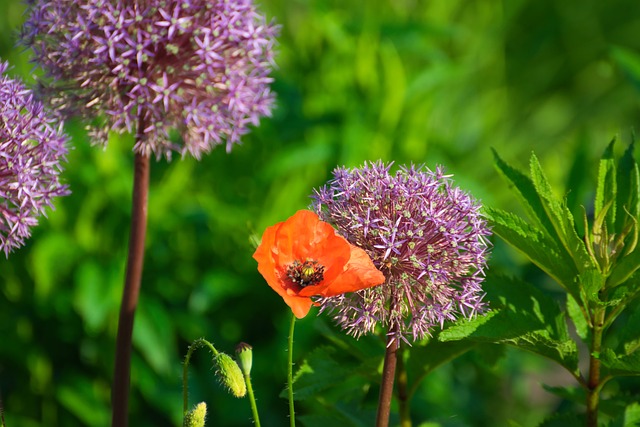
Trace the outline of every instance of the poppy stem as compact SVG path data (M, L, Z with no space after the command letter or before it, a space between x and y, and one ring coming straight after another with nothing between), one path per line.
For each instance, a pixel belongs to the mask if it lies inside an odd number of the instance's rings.
M211 343L207 340L203 338L200 338L195 340L189 347L183 364L183 416L187 415L188 409L188 369L192 355L195 350L200 347L208 347L214 356L217 356L219 353Z
M295 413L293 395L293 339L296 317L293 313L290 325L288 344L288 373L287 377L288 385L289 413L290 411L290 427L295 427Z
M399 345L397 335L397 326L395 325L389 329L385 356L382 375L377 414L376 421L376 427L388 427L389 423L390 410L393 392L393 388L397 361L397 354Z
M251 378L249 374L244 374L245 384L246 382L247 391L253 416L254 422L254 427L261 427L258 411L255 398L253 389L252 387Z
M116 343L114 378L112 393L112 427L127 427L130 385L130 367L134 318L140 290L144 258L144 243L146 234L149 178L149 156L137 153L135 157L130 236L124 288L121 302ZM142 118L137 131L142 132Z

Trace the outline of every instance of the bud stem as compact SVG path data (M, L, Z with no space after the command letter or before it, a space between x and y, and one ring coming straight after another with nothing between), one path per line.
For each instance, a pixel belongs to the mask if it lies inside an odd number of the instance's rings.
M219 353L210 342L203 338L200 338L195 340L189 347L187 352L183 366L183 414L186 414L188 410L188 369L191 357L193 353L197 348L202 347L209 347L209 348L214 356L217 356Z
M287 377L288 385L289 413L290 411L290 427L295 427L295 413L293 395L293 341L294 329L296 318L294 314L292 314L292 318L290 326L288 344L288 373Z
M253 417L254 421L255 427L261 427L257 407L253 390L251 382L250 375L248 374L244 374L244 377L247 388L247 391L251 407Z

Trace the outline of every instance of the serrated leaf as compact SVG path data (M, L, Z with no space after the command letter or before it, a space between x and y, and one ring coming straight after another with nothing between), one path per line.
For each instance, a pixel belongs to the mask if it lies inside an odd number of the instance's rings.
M567 295L567 302L566 306L567 312L575 328L577 335L581 338L583 342L588 343L590 340L590 332L587 321L583 312L578 304L575 300L571 295Z
M493 309L486 315L468 321L462 320L441 332L438 336L439 341L449 341L465 339L481 342L509 344L538 354L556 361L573 373L577 373L577 346L569 337L564 316L555 302L536 288L526 283L489 273L484 287Z
M622 376L636 376L640 375L640 352L635 352L631 354L619 356L614 353L613 350L606 348L601 354L601 358L600 358L602 365L606 367L611 375Z
M313 350L303 362L295 374L294 379L294 400L303 400L313 396L326 389L340 384L351 373L334 359L335 349L331 347L324 346ZM286 391L280 397L286 397Z
M530 164L531 168L531 177L537 192L540 196L542 203L559 239L558 245L562 247L569 253L579 273L592 266L593 262L586 249L584 242L577 234L572 213L569 210L564 202L562 203L556 198L544 174L536 156L532 155Z
M549 233L554 233L553 227L540 200L540 198L530 178L518 170L507 164L504 160L500 158L496 150L492 149L494 155L495 165L502 176L512 184L518 198L527 211L527 213L531 220L534 221L537 228L544 229Z
M616 179L617 175L613 149L615 142L615 137L609 144L601 157L599 164L594 210L594 218L600 218L605 207L611 203L610 207L607 209L604 220L609 230L613 230L614 221L616 214L616 206L615 202L617 190Z
M533 227L517 216L498 209L487 208L486 210L494 234L499 236L508 243L523 253L537 266L554 279L566 290L578 300L582 299L579 287L575 279L578 273L568 253L546 234L541 230Z

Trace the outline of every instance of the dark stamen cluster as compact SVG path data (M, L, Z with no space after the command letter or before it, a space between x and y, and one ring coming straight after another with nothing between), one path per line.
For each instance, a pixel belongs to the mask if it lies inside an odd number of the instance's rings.
M317 285L324 279L324 273L325 267L315 260L308 259L303 262L296 260L287 268L287 277L295 284L302 287Z

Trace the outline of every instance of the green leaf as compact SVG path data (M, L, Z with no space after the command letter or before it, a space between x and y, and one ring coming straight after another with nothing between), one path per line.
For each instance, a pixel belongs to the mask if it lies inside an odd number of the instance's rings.
M606 278L603 275L597 268L589 268L581 273L579 276L579 280L586 296L589 301L598 302L600 301L598 294L600 290L604 288Z
M601 354L601 364L606 367L611 375L622 376L635 376L640 375L640 352L635 352L631 354L619 356L615 354L613 350L606 348Z
M572 213L569 210L564 202L562 203L556 198L549 184L535 155L531 156L531 174L533 183L540 197L546 212L553 225L561 246L565 248L570 255L578 271L581 272L588 268L593 266L593 262L586 249L584 242L577 234Z
M553 226L548 217L537 193L534 185L530 178L518 170L514 168L501 159L495 149L492 149L494 155L495 165L499 172L512 184L518 198L527 211L527 213L536 226L547 231L547 233L554 233Z
M637 245L633 252L617 260L608 276L606 284L607 288L612 288L623 284L629 280L640 267L640 245Z
M626 407L624 413L615 419L609 427L635 427L640 426L640 403L632 403Z
M615 142L615 138L609 143L602 156L599 165L594 210L594 217L598 219L607 205L616 199L617 188L616 181L616 167L613 149ZM615 203L612 203L606 213L605 222L609 230L613 230L616 208Z
M566 387L550 386L546 384L543 384L543 388L547 391L555 395L564 399L578 404L583 405L586 400L586 394L584 388L580 387Z
M538 427L584 427L585 423L585 417L583 414L569 413L565 413L561 414L555 414L548 418L543 421Z
M590 340L590 331L587 320L583 312L580 307L576 301L571 295L567 295L567 299L566 308L568 314L575 327L576 332L583 342L588 343Z
M478 344L471 341L458 341L442 342L435 339L431 339L423 345L416 345L405 350L410 354L406 364L407 370L410 374L409 378L414 379L425 376L443 364L459 356Z
M627 355L634 353L640 349L640 304L636 301L635 303L626 308L626 310L622 313L618 328L614 333L614 339L618 342L617 353Z
M577 300L581 300L581 292L575 279L578 273L568 253L546 234L541 230L533 227L517 216L498 209L487 208L486 210L493 232L514 247L525 254L532 262L555 280Z
M326 389L340 384L351 373L343 365L337 362L334 358L336 351L333 347L323 346L313 350L303 362L295 374L294 381L294 400L303 400L313 396Z
M619 161L617 172L617 193L616 204L620 207L617 211L615 223L615 232L620 233L624 228L625 223L629 220L628 216L638 219L640 219L640 203L638 195L640 194L640 175L638 165L635 159L634 152L634 142L631 142L627 148Z
M569 337L564 316L555 301L536 288L526 283L489 273L484 288L492 309L487 315L478 317L468 321L461 320L444 330L437 336L442 342L466 339L474 341L508 344L530 351L556 361L574 374L578 373L577 345Z

